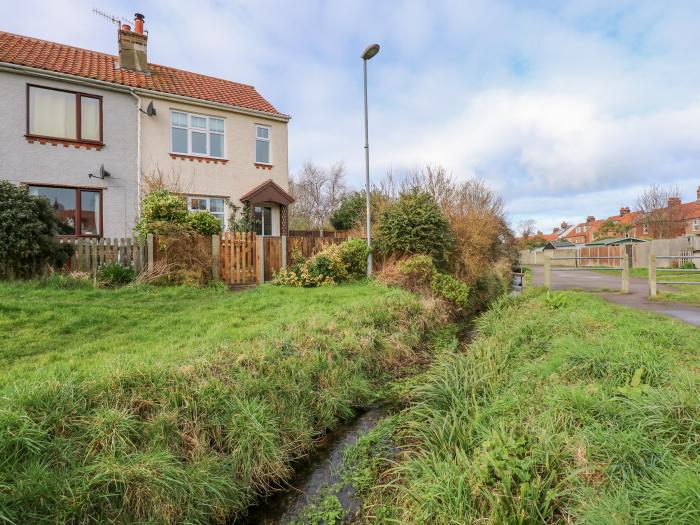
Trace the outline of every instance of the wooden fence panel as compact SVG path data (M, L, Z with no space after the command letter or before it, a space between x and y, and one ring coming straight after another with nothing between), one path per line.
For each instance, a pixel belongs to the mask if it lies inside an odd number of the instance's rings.
M127 238L105 238L99 239L81 238L73 239L68 238L59 240L61 244L70 244L74 248L74 253L67 261L62 270L86 272L94 274L101 265L110 262L119 262L126 265L133 265L137 272L142 271L144 263L144 246L135 239Z
M346 237L327 237L289 236L287 242L287 260L289 264L292 261L294 252L299 252L305 258L311 257L321 251L330 244L340 244L350 239Z
M258 278L257 272L256 239L255 233L229 232L221 233L220 239L219 260L219 278L230 284L239 285L245 285L257 283Z
M276 273L282 268L282 238L277 236L266 236L263 238L264 254L264 280L267 281L271 280L275 273Z

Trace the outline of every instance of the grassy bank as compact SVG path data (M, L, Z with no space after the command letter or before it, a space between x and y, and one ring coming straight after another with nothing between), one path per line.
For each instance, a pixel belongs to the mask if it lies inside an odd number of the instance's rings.
M425 328L436 322L435 313L410 294L367 283L316 289L299 289L264 286L242 293L174 288L155 290L49 289L30 284L0 284L0 398L0 522L28 523L85 522L223 522L241 516L256 497L290 474L290 462L307 452L322 432L376 399L384 382L421 360L419 345Z
M521 296L504 301L477 321L477 339L461 351L443 355L411 395L411 406L403 414L394 435L405 448L397 466L374 476L375 489L369 499L368 522L394 519L402 523L556 523L607 524L640 523L697 524L700 520L700 330L673 320L615 306L583 292L544 293L541 289L531 289Z

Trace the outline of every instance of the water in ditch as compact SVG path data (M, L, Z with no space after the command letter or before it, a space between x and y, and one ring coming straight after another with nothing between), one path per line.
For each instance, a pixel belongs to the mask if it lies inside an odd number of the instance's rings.
M360 508L361 504L352 486L342 482L343 458L344 451L375 426L388 412L386 408L375 407L362 414L352 421L341 425L326 435L322 443L307 461L298 467L288 489L270 496L253 509L242 522L251 525L283 525L293 523L301 518L304 510L316 502L329 487L336 487L332 493L339 501L343 509L346 521L351 520Z

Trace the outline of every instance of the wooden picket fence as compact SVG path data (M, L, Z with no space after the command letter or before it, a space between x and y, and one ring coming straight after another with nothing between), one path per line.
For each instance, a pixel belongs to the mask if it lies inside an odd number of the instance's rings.
M229 284L238 285L246 285L258 282L258 269L257 242L255 233L225 232L219 236L218 273L218 278Z
M349 239L339 237L281 236L257 236L253 233L225 232L220 235L212 237L211 252L206 248L207 253L212 254L212 276L232 285L248 285L271 280L278 271L292 262L293 254L298 251L305 258L312 257L331 244L339 244ZM150 268L162 255L154 246L158 247L158 241L150 234L145 242L138 242L136 238L92 239L62 239L60 243L71 244L74 248L74 254L67 262L63 270L88 272L94 274L101 265L108 262L119 262L126 265L132 265L138 273ZM201 250L201 246L192 245L192 250Z
M64 271L75 271L95 273L100 265L109 262L119 262L125 265L132 265L138 273L146 268L148 263L148 250L147 243L140 243L134 238L105 238L99 239L81 238L75 239L65 238L60 240L61 244L71 244L74 249L74 254L69 258L64 267Z

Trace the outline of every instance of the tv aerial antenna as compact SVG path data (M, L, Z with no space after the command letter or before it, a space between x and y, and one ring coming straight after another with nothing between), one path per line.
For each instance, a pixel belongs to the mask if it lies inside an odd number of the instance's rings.
M116 16L106 12L97 8L93 8L93 12L94 14L103 18L117 25L117 27L121 27L122 24L130 24L130 21L123 17Z

